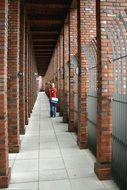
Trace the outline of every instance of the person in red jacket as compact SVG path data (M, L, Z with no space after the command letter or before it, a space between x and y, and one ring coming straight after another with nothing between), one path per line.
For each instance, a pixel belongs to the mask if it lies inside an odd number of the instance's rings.
M57 98L57 88L56 90L55 85L56 84L52 83L50 89L49 87L49 92L50 106L50 116L52 117L56 117L56 107L57 103L53 103L52 100L52 98Z

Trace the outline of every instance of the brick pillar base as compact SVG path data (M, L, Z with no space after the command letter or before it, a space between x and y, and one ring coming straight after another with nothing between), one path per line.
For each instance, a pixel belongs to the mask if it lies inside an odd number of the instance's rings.
M23 135L26 133L26 126L25 126L21 128L20 129L20 134Z
M60 112L60 106L58 102L57 107L57 112Z
M68 132L75 132L74 121L69 121L68 130Z
M79 127L77 138L77 143L80 149L87 149L88 147L88 128L83 125Z
M88 144L86 142L82 142L78 139L77 138L77 143L80 149L87 149L88 148Z
M112 176L111 175L111 164L107 163L108 164L104 164L102 163L96 162L94 165L94 169L95 173L100 180L110 180Z
M60 110L59 114L62 118L63 114L63 113L61 109Z
M63 115L63 123L68 123L68 117L67 113L64 112Z
M63 92L61 90L61 96L60 109L60 116L63 116L64 105L63 98Z
M28 123L28 119L25 120L25 124L27 127Z
M15 145L12 144L12 147L10 143L9 147L9 153L19 153L20 151L20 143Z
M9 168L8 174L5 176L0 176L0 188L7 188L9 184L11 176L11 168Z
M62 118L63 114L63 110L61 108L61 104L60 107L60 115Z

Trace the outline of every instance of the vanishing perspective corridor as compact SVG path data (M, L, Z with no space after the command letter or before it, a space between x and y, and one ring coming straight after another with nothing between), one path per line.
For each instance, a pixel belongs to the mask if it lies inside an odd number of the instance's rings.
M62 123L62 117L50 118L49 115L49 104L47 96L41 91L38 96L29 121L26 132L25 136L21 136L21 149L20 153L16 154L9 154L10 162L12 169L12 176L10 184L8 190L72 190L117 190L117 188L112 180L108 181L99 181L94 172L94 165L95 159L91 152L87 149L81 151L77 145L75 133L69 133L67 129L67 124Z
M123 190L127 190L127 0L0 0L0 189L19 190Z

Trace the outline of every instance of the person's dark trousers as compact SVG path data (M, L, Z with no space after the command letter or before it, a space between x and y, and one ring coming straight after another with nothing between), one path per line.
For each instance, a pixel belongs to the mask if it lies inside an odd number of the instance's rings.
M56 108L57 104L55 103L51 103L51 100L50 102L50 117L56 117Z

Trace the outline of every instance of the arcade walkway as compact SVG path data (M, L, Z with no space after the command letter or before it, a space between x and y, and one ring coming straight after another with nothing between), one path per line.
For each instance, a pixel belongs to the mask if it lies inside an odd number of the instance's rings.
M67 132L67 125L62 123L61 117L51 118L49 116L49 106L47 96L43 93L39 93L38 97L33 110L25 136L21 136L21 149L20 153L16 154L10 154L10 164L12 168L12 175L11 182L8 189L11 190L75 190L117 190L117 188L113 182L114 181L99 181L94 173L93 167L95 161L92 155L89 150L80 150L77 145L76 141L75 134Z

